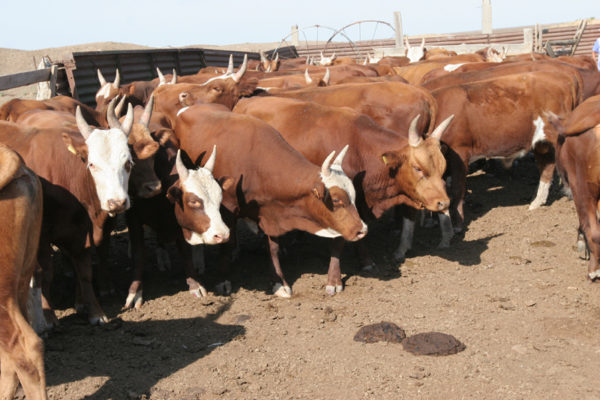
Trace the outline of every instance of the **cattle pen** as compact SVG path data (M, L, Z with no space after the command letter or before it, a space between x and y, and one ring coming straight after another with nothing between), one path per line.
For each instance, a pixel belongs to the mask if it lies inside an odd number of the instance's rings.
M340 254L343 291L329 291L328 271L333 246L330 238L296 230L279 238L276 252L293 293L290 298L275 297L271 269L273 243L253 225L251 213L230 229L238 235L229 277L230 294L222 294L222 272L217 267L224 257L217 246L196 246L194 267L203 268L202 283L209 293L194 292L184 276L187 253L146 226L141 235L145 241L143 299L139 307L124 307L135 270L126 217L121 213L111 227L107 263L102 265L102 249L94 249L93 260L94 288L108 322L93 326L74 304L80 305L81 278L71 265L70 255L55 248L51 255L53 280L49 292L59 325L43 335L48 398L58 400L93 399L163 400L238 399L600 399L597 375L600 365L600 283L587 280L588 262L578 245L579 223L575 203L565 192L558 173L552 176L546 205L529 210L540 183L539 162L531 152L506 169L494 161L474 161L466 172L465 229L455 234L447 248L439 247L443 234L436 215L425 210L416 221L412 246L401 260L393 253L403 242L402 209L390 210L368 223L368 235L361 241L369 251L374 265L366 269L354 245L346 244ZM262 54L242 48L233 51L200 47L68 51L42 70L13 73L0 70L0 106L14 97L35 98L35 83L49 81L53 95L66 95L94 108L101 85L97 69L110 86L119 70L121 82L148 81L175 70L178 78L208 67L220 83L235 75L224 71L232 54L233 68L239 73L245 58L258 64ZM600 36L600 20L496 30L491 34L476 32L408 37L408 43L418 48L424 38L426 47L528 45L534 54L568 51L575 55L590 55L593 39ZM284 42L265 50L267 59L295 60L334 53L361 61L363 55L395 47L394 39L367 42L296 45ZM400 326L408 337L433 332L454 336L462 345L442 355L413 354L405 342L390 340L390 323ZM198 160L171 154L169 168L217 168L204 150ZM223 157L233 164L244 159L225 147L239 144L231 133L216 150L216 164ZM387 341L359 340L361 328L385 322ZM197 105L184 103L192 96L190 89L186 97L175 96L180 128ZM182 184L170 193L169 204L193 203ZM287 174L300 174L274 162L267 171L285 183ZM334 210L331 193L315 185L314 196ZM252 89L238 97L270 96L254 81ZM64 153L91 164L72 144ZM247 195L243 180L230 190L241 198ZM318 119L310 115L295 120L299 128ZM387 166L394 161L388 151L376 159ZM228 190L229 175L216 180L224 193ZM253 144L235 150L245 155L257 151ZM262 154L262 162L278 160L277 154ZM127 121L110 125L126 131ZM287 203L277 210L282 214L293 207ZM319 163L319 177L329 172ZM15 398L25 398L20 388ZM153 137L163 147L162 137Z

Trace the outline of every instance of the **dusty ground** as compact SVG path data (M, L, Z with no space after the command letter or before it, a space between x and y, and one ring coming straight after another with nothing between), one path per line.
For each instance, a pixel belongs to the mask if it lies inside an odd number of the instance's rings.
M438 228L418 229L413 251L404 263L392 263L389 258L397 243L396 227L389 218L372 225L367 241L380 270L369 276L360 274L354 252L349 247L341 260L347 289L334 297L325 296L324 288L327 265L327 240L305 236L282 257L282 263L295 292L292 300L273 298L269 293L267 252L259 239L246 236L233 276L234 292L230 297L218 297L211 290L207 299L196 299L189 295L177 262L177 253L173 251L174 271L159 272L150 253L143 309L122 311L130 274L125 237L118 234L113 246L112 272L118 293L100 300L112 323L103 327L92 327L72 309L74 279L58 274L54 294L62 327L45 338L47 379L50 399L400 399L551 399L600 399L598 376L600 368L600 285L586 282L586 262L579 260L574 248L577 220L572 202L553 190L549 206L530 212L526 208L537 187L534 163L528 160L513 168L513 175L476 171L469 177L466 209L468 228L464 236L455 238L452 249L435 250L439 237ZM397 323L408 335L435 330L453 335L466 345L466 351L446 357L413 356L397 344L353 342L353 335L364 325L383 321ZM206 251L209 269L215 262L215 248ZM210 291L213 280L209 271L205 280Z
M574 250L577 221L572 201L553 191L550 206L531 212L526 207L536 188L536 173L532 161L524 161L513 169L513 175L475 172L468 179L468 231L447 250L435 250L439 230L419 228L414 248L404 263L390 262L388 258L397 243L391 218L373 225L367 240L380 269L371 276L360 275L352 248L346 249L342 261L346 279L345 292L329 298L324 291L327 262L327 240L305 236L281 258L284 268L293 285L294 297L286 301L269 295L267 254L259 239L246 238L233 276L234 292L229 298L209 293L209 298L198 300L188 294L180 269L162 273L152 268L146 281L146 302L141 310L120 311L126 293L128 266L124 237L115 242L113 271L120 293L101 300L112 321L107 327L91 327L69 307L73 293L64 277L60 311L62 329L46 338L46 364L50 398L57 399L315 399L336 398L359 399L464 399L600 399L597 377L600 366L600 301L599 286L585 281L586 267ZM360 326L388 320L404 328L408 335L435 330L453 335L466 345L466 351L446 357L415 356L405 352L400 344L365 344L352 341ZM209 267L215 263L215 250L206 251ZM211 283L210 270L206 282Z

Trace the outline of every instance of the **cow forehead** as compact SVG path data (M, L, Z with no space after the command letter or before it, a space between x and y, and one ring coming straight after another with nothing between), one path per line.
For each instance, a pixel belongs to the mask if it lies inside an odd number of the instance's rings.
M354 204L356 196L355 190L351 180L348 177L340 168L336 166L331 166L331 174L328 176L323 176L321 173L321 178L323 183L328 190L334 187L338 187L347 193L353 205Z
M203 168L196 170L189 170L188 178L181 184L185 192L191 192L200 198L205 202L205 206L212 204L220 205L222 198L222 192L221 188L209 171Z
M445 169L445 159L441 151L439 142L435 139L429 138L422 142L419 146L412 148L411 154L414 159L422 169L433 170L442 167Z
M105 160L110 163L115 162L122 162L126 160L130 160L131 156L128 145L128 137L119 129L112 129L106 130L94 129L86 141L90 161L98 162L100 160Z

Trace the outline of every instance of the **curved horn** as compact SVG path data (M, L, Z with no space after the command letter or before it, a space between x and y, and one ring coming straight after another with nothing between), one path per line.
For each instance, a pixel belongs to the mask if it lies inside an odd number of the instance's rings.
M0 171L0 189L3 189L6 185L10 183L15 176L19 168L21 163L19 157L15 152L11 151L6 147L2 145L0 148L0 157L2 168Z
M127 113L122 125L122 131L126 134L124 135L129 136L130 133L133 125L134 119L133 107L132 107L131 103L128 103L128 108Z
M405 47L408 49L412 48L411 47L409 42L407 38L408 37L403 38L405 39Z
M91 134L93 130L92 129L87 123L83 117L82 114L80 106L78 105L76 109L76 114L75 112L77 126L84 139L87 140Z
M422 41L420 48L421 47L422 50L424 48L425 44L425 39L423 36Z
M308 72L308 68L306 68L305 71L305 80L307 85L309 85L313 83L313 82Z
M113 87L116 89L118 89L120 84L120 75L118 67L116 70L115 81L113 83Z
M232 78L236 83L240 81L247 69L248 61L248 57L246 53L244 56L244 60L241 67L240 68L237 73L235 73L232 77Z
M214 145L213 148L213 150L208 160L204 166L205 169L212 173L215 165L216 155L217 150L216 149L216 145Z
M339 167L339 169L343 171L342 166L343 161L349 148L349 144L347 144L340 152L333 162L332 164L332 168L334 166Z
M102 87L107 83L100 69L98 67L97 71L97 75L100 83L101 88Z
M233 74L234 70L234 65L233 56L234 55L230 54L227 71L226 71L225 75L229 75Z
M441 140L441 137L453 119L454 118L454 114L445 119L442 123L441 122L430 135L430 137L436 138L437 140Z
M261 62L265 63L268 62L268 61L265 55L263 50L260 50L259 53L260 54Z
M334 52L331 57L331 61L335 60L336 59L336 55L335 52Z
M412 120L409 129L408 135L409 145L413 147L417 147L422 142L422 138L421 137L417 131L417 124L420 117L420 113Z
M123 96L119 102L115 107L115 114L117 117L121 115L123 109L124 103L125 105L126 96ZM119 97L119 95L115 96L118 97Z
M115 105L117 98L118 97L114 97L110 102L107 109L107 121L110 129L122 129L122 127L115 113Z
M274 60L275 62L279 61L279 55L277 52Z
M322 80L325 84L327 86L329 85L330 77L330 69L328 68L326 68L326 72Z
M143 124L146 128L148 128L152 113L153 109L154 101L154 95L152 94L145 108L144 107L144 112L140 118L139 123Z
M177 75L176 70L177 69L173 68L172 73L172 78L170 83L172 84L176 84L177 80Z
M181 150L178 150L176 160L176 170L179 176L180 183L182 183L187 179L189 175L189 171L188 170L183 163L181 159Z
M272 68L271 64L269 64L265 72L268 73L272 72Z
M330 166L333 158L336 152L333 150L324 161L321 167L321 176L326 177L330 176L331 172Z
M166 80L164 76L160 70L159 67L156 67L156 69L159 79L159 85L163 85L166 84Z
M306 61L306 65L310 65L310 56L307 56Z
M363 65L367 65L368 63L368 56L369 58L368 54L366 57L365 55L365 58L363 62Z

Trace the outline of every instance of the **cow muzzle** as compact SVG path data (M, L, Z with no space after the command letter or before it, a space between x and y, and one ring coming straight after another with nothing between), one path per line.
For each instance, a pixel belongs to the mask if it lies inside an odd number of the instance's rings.
M111 199L107 201L108 210L111 214L115 214L123 212L127 209L127 200L126 198L124 199Z
M142 185L142 189L140 195L139 193L140 197L145 198L149 198L153 197L157 195L161 192L162 186L160 181L152 181L146 183Z

